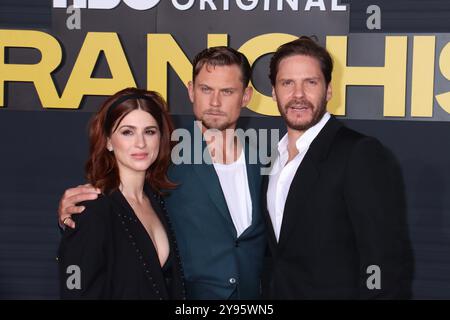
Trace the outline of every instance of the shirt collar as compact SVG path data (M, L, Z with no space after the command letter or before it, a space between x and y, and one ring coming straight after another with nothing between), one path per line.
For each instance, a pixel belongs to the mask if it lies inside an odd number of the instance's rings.
M331 117L329 113L325 111L325 113L319 122L307 130L297 139L296 143L297 151L301 152L310 145L320 132L326 124ZM287 150L288 144L288 134L286 133L283 137L278 144L278 150L281 160L289 155Z

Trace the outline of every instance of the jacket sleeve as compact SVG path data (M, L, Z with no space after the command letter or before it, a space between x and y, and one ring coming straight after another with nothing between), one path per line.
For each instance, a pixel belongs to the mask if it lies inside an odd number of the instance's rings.
M99 299L106 298L107 286L107 257L106 248L107 244L106 233L108 226L107 211L108 209L104 201L98 199L82 204L87 207L82 214L74 215L73 218L76 223L76 229L67 228L64 232L60 243L59 254L60 294L62 299Z
M360 272L359 276L360 294L360 299L404 299L410 297L412 270L412 256L408 232L406 213L406 205L403 181L401 171L393 155L375 139L366 137L358 141L353 148L348 161L345 178L344 196L353 228L360 257Z

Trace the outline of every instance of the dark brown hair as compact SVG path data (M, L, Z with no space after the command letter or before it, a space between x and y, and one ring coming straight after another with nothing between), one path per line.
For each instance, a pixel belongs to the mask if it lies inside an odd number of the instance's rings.
M205 49L196 55L193 62L193 75L192 79L195 83L195 79L204 65L211 66L229 66L236 65L240 68L241 72L241 80L245 88L247 87L251 78L251 68L248 59L241 53L231 48L223 46L218 46Z
M327 86L331 82L333 67L333 61L328 51L317 43L312 38L305 36L300 37L300 38L284 44L279 47L272 57L270 63L270 71L269 76L272 86L275 85L279 64L285 58L296 55L302 55L314 58L320 63L322 73L323 73Z
M161 189L168 189L176 186L167 179L167 172L170 162L171 146L171 134L173 130L171 119L167 111L167 105L163 98L156 92L143 90L134 88L128 88L118 92L106 100L98 111L93 117L89 126L89 140L90 144L88 161L85 166L85 170L87 179L93 186L99 188L105 193L109 193L118 188L120 184L120 180L118 168L114 154L106 149L107 139L115 130L123 118L132 111L140 109L149 113L156 120L161 134L158 155L156 159L153 163L147 170L146 177L146 181L154 191L161 193Z

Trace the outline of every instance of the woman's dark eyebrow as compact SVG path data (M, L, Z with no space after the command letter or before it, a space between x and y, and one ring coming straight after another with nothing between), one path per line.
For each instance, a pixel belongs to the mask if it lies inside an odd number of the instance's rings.
M138 127L131 125L123 125L118 128L120 129L126 127L133 129L135 129ZM145 129L154 128L158 129L158 126L156 125L153 125L145 127Z

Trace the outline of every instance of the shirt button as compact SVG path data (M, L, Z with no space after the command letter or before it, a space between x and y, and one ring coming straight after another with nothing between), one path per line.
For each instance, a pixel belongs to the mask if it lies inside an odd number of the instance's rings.
M236 279L232 277L232 278L229 279L229 283L234 285L236 283Z

